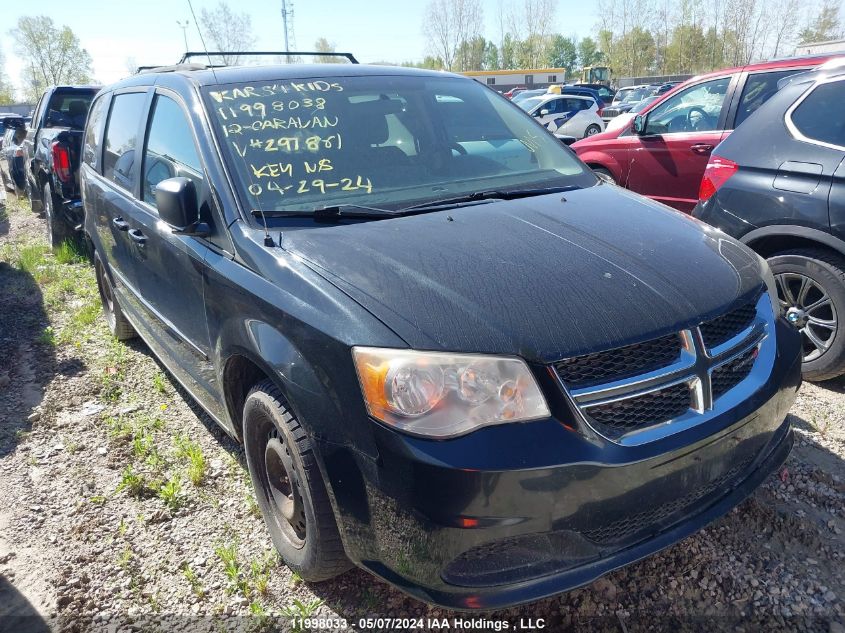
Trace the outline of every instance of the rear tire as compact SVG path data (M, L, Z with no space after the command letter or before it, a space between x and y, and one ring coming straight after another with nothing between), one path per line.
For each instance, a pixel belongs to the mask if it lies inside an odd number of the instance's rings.
M584 138L587 138L596 134L601 133L601 127L596 124L591 124L586 128Z
M284 397L272 381L266 380L253 387L246 399L243 412L243 435L246 457L256 497L273 542L285 563L306 581L317 582L332 578L346 571L352 566L345 553L334 515L310 439L289 407Z
M776 254L768 259L777 284L781 305L788 316L794 318L802 334L803 344L802 376L809 381L822 381L837 377L845 373L845 332L842 325L845 314L845 259L828 251L817 249L801 249Z
M94 256L95 274L104 314L107 324L112 335L120 341L136 338L137 334L123 313L104 265L96 250Z
M54 249L60 246L64 241L74 239L72 233L66 222L61 218L56 216L56 200L52 193L49 182L44 187L42 204L46 223L48 243Z

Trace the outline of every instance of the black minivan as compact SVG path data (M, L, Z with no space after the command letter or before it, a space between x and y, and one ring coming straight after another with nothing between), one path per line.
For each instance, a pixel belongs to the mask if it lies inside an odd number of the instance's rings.
M88 115L81 177L86 217L105 314L117 338L141 337L212 418L242 443L269 534L287 564L308 581L326 580L356 564L422 600L458 609L486 609L526 602L574 588L674 543L734 507L785 460L794 439L786 416L800 382L800 336L782 317L772 276L763 258L713 228L597 179L585 165L520 109L474 80L446 73L391 67L334 64L211 68L183 66L140 74L102 90Z

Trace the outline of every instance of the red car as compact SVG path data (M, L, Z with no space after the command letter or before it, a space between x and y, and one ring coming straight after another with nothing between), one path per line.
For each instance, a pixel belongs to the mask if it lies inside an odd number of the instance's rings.
M515 87L503 93L506 98L511 99L518 94L526 90L526 87Z
M731 131L777 91L777 82L786 76L812 68L836 56L817 56L779 60L718 71L695 77L676 87L649 106L629 125L582 139L572 145L579 157L596 171L610 175L619 185L689 213L697 203L700 183L711 152Z

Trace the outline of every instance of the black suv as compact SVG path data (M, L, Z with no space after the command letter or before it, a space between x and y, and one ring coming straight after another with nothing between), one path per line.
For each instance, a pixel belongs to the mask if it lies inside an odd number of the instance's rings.
M699 203L692 214L737 238L768 259L775 276L781 304L787 319L803 333L803 376L809 380L826 380L845 373L845 189L845 118L842 114L845 101L845 61L838 59L822 65L819 69L780 80L780 91L715 149L702 180Z
M334 64L212 68L180 67L135 76L104 89L93 103L86 130L81 182L102 302L112 332L121 339L138 333L212 418L242 443L269 534L288 565L310 581L327 579L356 564L423 600L463 610L500 607L560 593L676 542L732 508L784 461L794 440L786 415L800 382L800 336L782 317L768 265L748 248L694 220L603 182L521 109L472 79L445 73L393 67Z

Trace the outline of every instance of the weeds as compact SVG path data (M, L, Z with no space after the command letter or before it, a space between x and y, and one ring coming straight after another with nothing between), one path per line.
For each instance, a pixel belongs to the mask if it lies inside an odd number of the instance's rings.
M224 565L224 572L230 582L230 592L239 591L246 597L249 592L249 587L247 581L243 576L241 567L238 561L237 543L232 543L228 545L221 545L215 548L215 553Z
M120 492L125 490L130 496L139 499L149 497L154 495L163 487L159 482L153 481L149 481L143 473L135 473L131 465L129 465L122 472L121 480L114 492Z
M187 562L182 567L183 575L190 585L193 593L199 598L203 598L205 594L202 584L197 575Z
M28 245L22 247L18 250L14 264L16 268L29 274L35 277L39 268L44 267L47 263L46 255L49 250L43 245Z
M153 379L153 387L158 393L163 394L167 392L167 382L165 376L163 372L159 371L154 374Z
M196 486L201 485L206 475L207 464L201 448L197 443L189 439L183 435L179 435L174 440L177 458L188 461L187 468L188 476L191 482Z
M160 486L157 493L159 497L171 511L175 511L179 509L183 503L181 483L178 475L172 477L166 482Z
M55 332L53 326L47 326L37 338L37 342L48 346L53 347L57 344L57 340Z
M291 619L292 631L303 631L300 620L310 618L323 603L323 599L317 599L308 602L304 602L298 599L293 599L292 603L282 608L282 614Z

